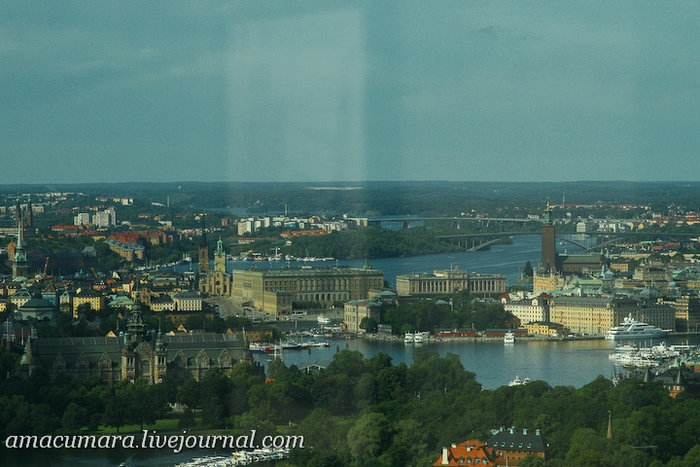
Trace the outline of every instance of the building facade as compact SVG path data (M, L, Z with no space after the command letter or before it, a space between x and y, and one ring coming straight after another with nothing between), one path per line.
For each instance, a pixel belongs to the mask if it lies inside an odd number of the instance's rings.
M631 315L635 320L653 325L663 329L675 329L675 310L670 306L661 304L644 302L629 298L574 297L555 297L549 300L549 311L550 321L561 324L572 332L593 335L604 335L611 327L619 325L627 315Z
M166 335L149 332L142 320L140 308L137 304L130 314L126 332L107 337L31 338L27 341L21 369L27 376L40 367L46 370L52 379L63 375L83 379L98 375L103 384L111 387L120 381L142 379L151 384L166 382L181 384L190 379L198 380L211 368L217 368L228 374L238 362L252 362L247 342L243 333L217 334L211 333Z
M255 307L272 314L276 314L290 310L293 301L306 302L317 302L324 306L330 306L339 301L357 300L367 298L371 289L382 289L384 282L384 276L382 271L365 268L334 267L325 269L319 268L299 268L256 270L234 270L233 296L253 303Z
M541 296L535 297L537 298L509 301L504 303L504 310L519 319L522 325L533 322L544 322L549 321L549 311L548 300Z
M214 270L200 276L200 291L203 295L224 296L231 297L233 289L233 275L227 272L226 263L226 254L223 248L223 241L219 239L214 255Z
M370 300L352 300L345 303L344 308L344 322L347 327L347 331L353 333L364 332L359 326L364 318L372 318L379 324L381 320L381 314L382 304L380 301Z
M495 274L490 275L470 274L466 271L456 270L437 270L432 273L417 273L406 275L397 275L396 280L397 295L431 295L450 294L468 289L471 293L492 295L505 293L506 289L505 275Z

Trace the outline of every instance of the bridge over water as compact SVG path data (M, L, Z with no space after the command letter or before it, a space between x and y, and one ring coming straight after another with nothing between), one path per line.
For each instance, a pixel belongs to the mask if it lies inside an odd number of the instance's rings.
M676 233L648 232L643 233L637 232L623 232L611 233L607 232L589 233L567 233L558 234L556 237L560 242L567 242L580 247L587 252L596 251L618 242L623 238L631 238L635 239L652 238L685 239L699 236L697 233ZM483 249L505 237L520 235L538 235L542 232L537 231L495 232L473 233L442 235L437 236L437 238L457 243L464 246L467 251L477 251ZM608 239L594 245L571 238L570 235L583 235L591 237L601 237Z

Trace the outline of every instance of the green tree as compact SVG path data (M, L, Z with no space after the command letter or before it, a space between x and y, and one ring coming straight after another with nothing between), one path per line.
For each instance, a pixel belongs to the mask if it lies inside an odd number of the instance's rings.
M389 445L391 438L391 431L389 422L386 416L380 413L369 412L361 415L347 433L347 443L352 457L360 462L366 462L379 456Z
M374 318L370 317L363 317L360 323L359 327L364 330L368 333L376 333L378 329L378 324L376 320Z

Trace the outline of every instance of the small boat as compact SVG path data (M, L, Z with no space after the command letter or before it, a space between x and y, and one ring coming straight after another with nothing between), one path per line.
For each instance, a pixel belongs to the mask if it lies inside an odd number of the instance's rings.
M510 332L506 332L504 336L504 344L511 344L515 342L515 337L514 333L509 331Z
M267 346L263 346L261 343L255 342L250 342L249 347L250 352L253 353L266 353L266 350Z
M331 323L331 319L323 315L319 315L317 318L317 322L322 325L329 324Z
M527 377L522 380L516 375L514 379L508 383L508 386L515 386L527 384L531 381Z

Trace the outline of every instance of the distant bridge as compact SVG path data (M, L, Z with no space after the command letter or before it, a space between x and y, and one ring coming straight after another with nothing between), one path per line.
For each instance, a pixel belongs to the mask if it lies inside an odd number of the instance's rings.
M684 233L640 232L618 232L614 233L606 232L580 233L568 232L555 236L558 240L570 243L579 247L588 252L599 250L608 246L619 242L621 238L664 238L685 239L699 236L699 233ZM525 232L520 231L516 232L493 232L438 235L437 238L442 240L455 241L459 244L461 244L460 240L464 240L464 244L466 251L479 251L496 242L503 237L521 235L540 235L541 231L529 231ZM563 235L581 235L603 237L609 238L603 242L592 245L587 244L565 236Z
M463 221L474 222L486 222L487 224L491 222L500 223L519 223L523 224L530 223L541 223L542 221L538 219L526 218L512 218L490 217L461 217L457 216L451 217L415 217L399 216L395 217L386 217L373 219L368 217L367 221L369 225L379 225L386 222L402 222L405 229L410 223L420 221L447 221L459 223Z

